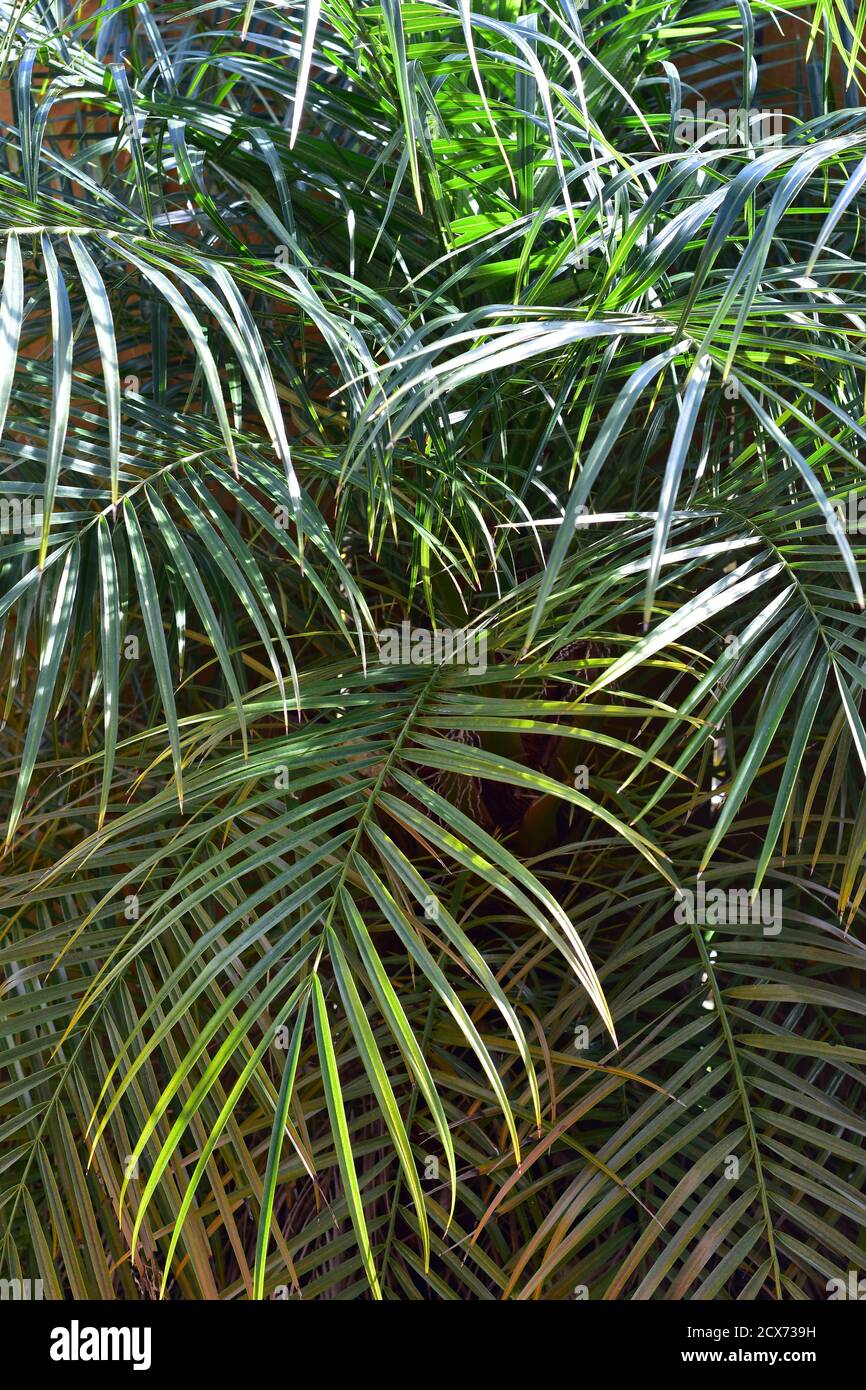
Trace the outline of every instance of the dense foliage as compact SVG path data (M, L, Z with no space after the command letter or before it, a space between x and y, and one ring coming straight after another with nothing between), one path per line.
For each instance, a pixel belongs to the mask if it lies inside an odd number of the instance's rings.
M866 425L863 22L839 0L789 4L786 20L812 75L812 115L791 114L759 145L683 120L726 63L744 110L760 109L775 7L760 2L453 0L75 6L3 0L0 27L6 111L0 184L5 270L0 311L0 700L0 811L6 846L0 881L0 1275L43 1279L47 1296L146 1298L819 1298L864 1262L866 730L860 486ZM471 636L474 661L386 660L379 642L402 625Z

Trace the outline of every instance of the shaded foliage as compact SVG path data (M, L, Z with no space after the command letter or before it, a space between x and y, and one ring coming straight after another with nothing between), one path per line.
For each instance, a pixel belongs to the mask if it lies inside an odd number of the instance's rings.
M0 1248L4 1276L42 1277L51 1297L302 1298L816 1298L863 1260L864 1168L864 630L859 497L864 419L864 282L862 49L842 4L789 5L811 54L845 63L848 105L824 82L819 110L758 146L681 132L678 114L696 104L710 40L737 54L742 106L759 105L755 26L773 18L769 5L504 3L100 6L0 4L9 109L0 181L5 263L0 321L1 802L6 847L0 891ZM397 666L382 660L377 638L402 623L481 635L486 663ZM702 883L741 908L695 921L682 906Z

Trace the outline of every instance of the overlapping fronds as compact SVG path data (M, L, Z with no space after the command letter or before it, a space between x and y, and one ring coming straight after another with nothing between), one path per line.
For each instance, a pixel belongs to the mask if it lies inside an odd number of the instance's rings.
M862 29L840 0L771 5L453 0L80 6L0 3L2 91L0 366L0 810L5 848L0 879L0 1258L3 1275L42 1278L52 1298L819 1298L864 1255L866 809L863 444L866 439L866 110ZM808 107L785 101L762 122L783 43L794 44L811 82ZM695 116L726 63L745 119L731 139ZM457 635L471 660L432 661L417 633Z

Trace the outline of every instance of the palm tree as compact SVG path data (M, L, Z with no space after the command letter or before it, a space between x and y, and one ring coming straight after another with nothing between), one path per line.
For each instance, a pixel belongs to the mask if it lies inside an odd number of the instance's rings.
M0 1274L37 1279L53 1298L816 1299L863 1262L864 1226L866 731L860 487L866 424L863 41L844 4L791 0L787 22L813 75L814 110L749 124L772 80L775 7L749 0L709 7L696 0L453 0L77 6L6 0L0 7L6 117L0 180L5 259L0 322L2 771ZM723 136L703 107L725 63L746 120ZM434 660L434 641L455 643L465 660Z

